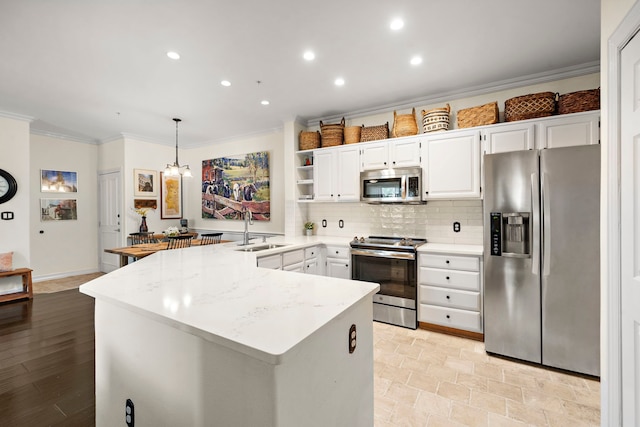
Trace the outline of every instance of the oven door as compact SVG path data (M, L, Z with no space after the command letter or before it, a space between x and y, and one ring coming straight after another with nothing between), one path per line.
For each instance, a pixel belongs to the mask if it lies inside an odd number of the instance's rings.
M380 289L373 301L404 308L416 310L417 288L417 271L416 258L414 253L352 248L352 279L380 283Z

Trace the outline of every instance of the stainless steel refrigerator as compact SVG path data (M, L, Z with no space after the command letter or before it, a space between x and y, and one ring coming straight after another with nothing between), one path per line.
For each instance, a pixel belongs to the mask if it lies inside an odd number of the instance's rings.
M485 156L484 236L484 334L486 351L562 369L598 376L600 371L600 291L599 248L600 164L600 145L584 146L500 153Z

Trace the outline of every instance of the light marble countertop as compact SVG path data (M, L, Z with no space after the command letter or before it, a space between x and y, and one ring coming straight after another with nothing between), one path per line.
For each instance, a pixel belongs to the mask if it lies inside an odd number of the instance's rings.
M418 253L435 253L437 254L442 253L464 255L468 255L483 256L483 245L470 245L438 243L426 243L418 248Z
M363 298L369 298L379 290L378 284L261 268L256 267L256 254L265 255L278 251L239 252L237 242L217 245L197 246L184 249L161 251L91 281L81 286L79 291L100 300L120 306L152 319L272 364L284 363L288 353L293 351L296 345ZM315 237L304 237L289 239L278 237L267 241L271 243L285 242L290 245L283 249L290 250L324 242L331 244L332 239L319 239ZM262 240L256 240L255 244L260 245Z

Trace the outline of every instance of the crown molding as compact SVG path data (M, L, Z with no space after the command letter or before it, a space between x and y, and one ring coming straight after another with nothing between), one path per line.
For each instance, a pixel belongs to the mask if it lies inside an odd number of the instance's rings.
M262 135L275 133L284 131L284 125L276 127L260 130L252 132L225 137L213 140L209 140L197 143L190 144L184 147L185 150L204 147L210 145L219 144L241 140L256 137Z
M29 122L29 123L35 120L35 118L30 116L13 113L4 111L0 111L0 117L2 117L17 120Z
M343 119L351 119L360 117L387 113L394 110L409 109L419 105L427 105L450 101L454 99L460 99L532 85L551 82L600 72L600 61L594 61L588 63L520 77L494 82L490 84L480 85L458 90L439 93L424 97L416 98L398 103L388 104L371 108L362 109L343 114L337 114L309 119L306 124L307 127L319 126L319 121L333 121Z
M93 145L97 145L101 142L98 139L86 138L59 133L41 130L39 129L30 129L30 134L37 135L59 139L75 142L84 143Z

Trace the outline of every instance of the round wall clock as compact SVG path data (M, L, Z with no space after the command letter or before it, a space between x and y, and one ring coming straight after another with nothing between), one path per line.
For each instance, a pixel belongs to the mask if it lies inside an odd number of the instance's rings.
M8 201L14 197L17 191L17 182L13 176L9 173L2 169L0 169L0 204L4 203Z

